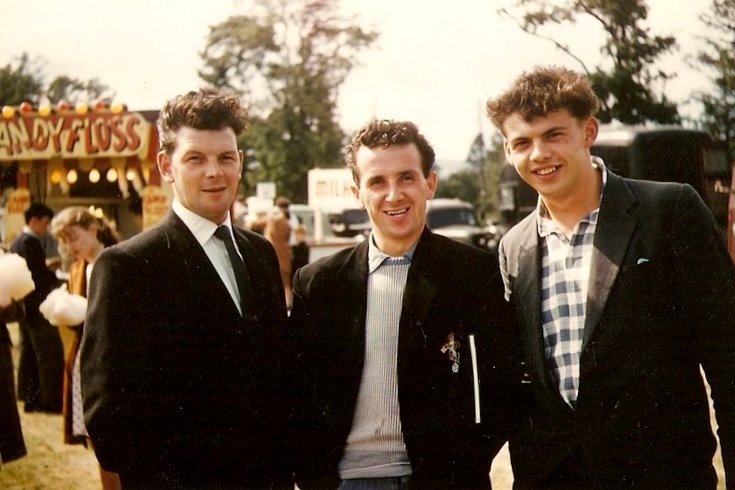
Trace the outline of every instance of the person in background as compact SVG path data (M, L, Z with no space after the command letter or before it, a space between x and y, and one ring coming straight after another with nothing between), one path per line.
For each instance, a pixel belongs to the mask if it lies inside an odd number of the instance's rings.
M500 262L507 293L521 327L534 402L526 411L520 432L509 440L516 489L618 489L622 488L717 489L717 475L712 463L717 443L711 427L707 395L701 369L711 388L728 488L735 488L735 354L735 266L729 257L716 222L703 201L690 185L632 180L617 176L590 152L600 127L595 115L599 102L586 77L564 67L537 67L519 76L507 91L487 101L487 114L503 136L505 155L523 179L540 194L537 209L505 235L500 244Z
M509 307L503 298L503 285L496 261L488 252L433 234L425 225L426 202L433 198L437 184L433 148L412 122L377 120L360 129L347 148L347 161L354 178L353 191L367 211L373 228L370 237L358 245L299 268L294 277L294 301L288 327L288 351L292 359L293 431L296 484L303 490L331 488L349 489L489 489L490 462L510 430L508 405L502 398L512 394L515 352L508 340L512 339Z
M15 375L12 340L7 324L17 322L23 318L25 313L23 298L35 288L30 271L25 260L17 255L13 254L6 254L4 246L0 243L0 463L5 463L17 460L26 455L26 450L15 391Z
M292 253L291 280L292 280L295 273L298 269L309 263L310 259L310 248L307 242L307 232L306 227L302 224L297 224L292 233L294 237L295 244L291 246Z
M292 251L290 245L291 234L290 215L288 209L290 203L288 199L284 197L280 197L275 200L276 207L267 215L265 228L263 233L266 239L272 244L278 258L279 268L284 288L285 296L288 309L291 309L291 281L292 259Z
M8 304L0 304L0 463L5 463L16 460L26 455L26 449L21 426L15 392L15 373L13 362L11 337L6 324L12 322L16 322L24 317L24 306L22 301L12 301ZM0 256L4 253L0 248Z
M123 488L244 488L253 489L294 488L288 462L279 457L284 450L287 409L281 369L281 337L287 315L276 254L268 241L258 234L231 226L230 210L237 194L244 153L237 147L237 138L246 128L247 115L238 98L212 89L204 89L177 96L165 104L157 121L161 147L156 159L161 176L173 187L174 199L170 213L156 226L99 253L90 279L89 305L81 341L81 381L86 427L102 467L119 475Z
M47 233L49 223L54 214L53 210L41 203L32 203L24 213L26 223L21 233L12 243L10 251L25 258L36 288L24 298L25 317L19 321L20 333L20 354L18 370L18 398L24 401L24 411L29 412L40 411L52 413L61 413L63 368L64 360L62 341L57 328L48 323L39 311L39 306L48 294L60 284L56 276L46 265L46 257L39 238Z
M128 210L133 216L136 227L136 231L139 232L143 230L143 199L139 196L135 196L130 198L128 206Z
M89 280L95 261L103 249L118 242L119 238L104 216L97 216L87 208L79 206L64 208L51 221L51 232L56 238L75 259L69 270L68 292L87 298ZM84 327L83 323L76 325L69 325L61 328L69 328L74 332L66 358L64 382L63 409L64 443L89 445L89 437L85 428L81 391L79 345ZM120 488L119 476L100 467L100 475L103 490Z

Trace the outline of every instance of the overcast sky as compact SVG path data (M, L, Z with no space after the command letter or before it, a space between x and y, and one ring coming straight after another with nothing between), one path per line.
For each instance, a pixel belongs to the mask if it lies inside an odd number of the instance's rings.
M500 18L495 12L511 0L462 0L429 2L424 0L342 0L343 13L356 15L362 25L382 33L374 48L361 55L362 66L355 69L339 93L339 119L345 130L352 132L373 116L414 120L433 144L439 160L463 161L478 130L489 136L493 131L482 114L483 100L503 90L522 71L538 64L555 63L579 69L575 62L551 44L523 33L511 20ZM202 63L197 53L203 49L210 26L246 9L250 0L131 0L107 2L96 0L0 0L0 65L4 66L24 51L45 61L44 73L50 78L62 73L82 79L97 78L117 92L116 100L127 104L131 110L159 109L166 99L201 85L196 73ZM683 48L667 60L665 68L678 72L678 78L667 85L667 95L676 102L684 101L692 91L707 88L707 79L683 62L685 55L693 55L701 45L695 36L702 31L697 16L709 6L709 0L650 0L649 26L654 34L675 35ZM598 64L601 31L590 22L546 31L570 44L591 68Z

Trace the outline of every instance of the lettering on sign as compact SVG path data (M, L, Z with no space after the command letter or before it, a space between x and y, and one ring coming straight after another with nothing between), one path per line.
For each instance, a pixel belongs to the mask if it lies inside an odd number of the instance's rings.
M147 152L151 126L139 113L114 114L110 113L93 113L80 115L54 115L46 117L36 116L20 117L0 120L0 160L41 160L53 157L70 158L92 158L142 155Z

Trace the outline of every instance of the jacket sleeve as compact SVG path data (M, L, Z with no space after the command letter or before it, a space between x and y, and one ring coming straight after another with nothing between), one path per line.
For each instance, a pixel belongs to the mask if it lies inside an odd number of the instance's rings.
M121 472L142 448L139 443L147 438L156 438L156 434L141 434L142 428L151 426L150 422L142 423L145 416L152 413L150 402L153 396L142 391L140 379L153 374L144 372L142 363L135 361L146 349L140 319L135 317L136 306L142 301L136 297L140 285L135 278L135 266L121 253L112 254L107 248L96 261L91 280L87 315L81 345L81 374L85 421L97 457L102 467L110 471ZM155 454L150 454L151 464L157 464Z
M682 305L682 324L689 325L693 348L703 369L711 389L711 395L714 405L728 488L735 488L735 381L735 324L732 319L735 312L735 265L729 256L718 227L708 208L691 187L683 186L676 203L676 212L670 237L675 257L675 269L672 276L676 278L677 295Z

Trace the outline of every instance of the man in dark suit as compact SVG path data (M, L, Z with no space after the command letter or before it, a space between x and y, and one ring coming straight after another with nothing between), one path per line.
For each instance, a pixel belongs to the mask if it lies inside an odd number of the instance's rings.
M25 225L21 234L13 241L10 251L25 258L36 288L24 298L26 317L18 322L21 336L18 372L18 398L24 401L24 408L26 412L42 411L52 413L61 413L64 354L62 341L57 327L51 325L39 311L39 306L50 292L61 283L46 265L46 256L39 238L47 233L49 222L54 214L53 210L41 203L33 203L24 211Z
M535 404L529 410L522 431L509 442L516 489L578 489L716 489L718 479L712 462L716 447L701 368L712 390L728 488L735 488L735 272L712 214L689 185L629 180L617 176L589 152L599 129L594 115L599 103L587 80L569 69L541 66L520 76L508 91L487 102L488 115L503 135L506 158L540 195L537 210L503 236L500 247L500 263L509 297L520 323Z
M289 326L290 351L295 361L293 392L299 397L295 402L296 479L300 489L465 488L489 488L490 460L504 440L503 397L511 392L503 387L510 381L513 348L505 341L510 338L509 311L503 299L502 283L495 259L479 249L436 235L425 227L426 202L433 197L437 186L433 149L413 123L374 120L355 135L347 150L347 159L354 176L354 193L368 212L373 233L361 244L300 268L294 279L294 303Z
M94 265L89 296L89 307L81 347L81 379L87 428L100 463L105 469L119 473L123 488L281 488L294 487L287 464L279 462L275 451L282 450L285 406L278 398L281 387L279 338L286 320L285 302L275 252L263 237L232 226L230 214L242 169L243 153L237 146L237 136L246 128L246 115L237 98L211 90L201 90L176 97L165 105L158 120L161 149L157 157L160 174L173 186L174 200L170 214L156 227L104 251Z

